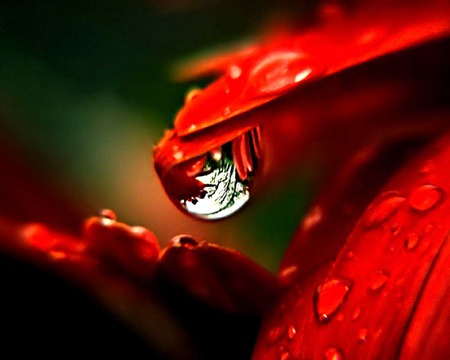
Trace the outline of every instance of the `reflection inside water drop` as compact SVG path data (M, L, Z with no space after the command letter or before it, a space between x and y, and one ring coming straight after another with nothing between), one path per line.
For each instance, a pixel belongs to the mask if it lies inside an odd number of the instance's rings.
M211 150L202 156L187 161L179 165L166 180L165 185L168 192L184 211L196 217L208 220L220 219L231 215L243 207L250 198L250 189L251 178L254 174L261 153L259 129L256 128L217 148Z

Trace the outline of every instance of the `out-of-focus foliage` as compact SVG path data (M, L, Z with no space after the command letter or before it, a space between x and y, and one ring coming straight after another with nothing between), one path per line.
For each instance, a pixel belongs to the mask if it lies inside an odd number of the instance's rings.
M162 136L164 128L171 126L174 115L183 102L184 95L191 86L203 86L207 83L176 83L171 81L170 70L172 65L200 51L217 48L230 42L245 40L282 11L272 1L256 2L219 1L189 3L185 6L177 2L167 3L136 1L50 1L4 0L0 5L0 131L6 131L22 149L41 177L64 196L77 202L88 216L102 207L114 208L121 218L130 222L143 224L154 230L163 244L178 233L188 232L200 239L220 242L239 249L274 270L296 225L303 208L304 186L282 189L264 199L256 199L252 209L226 222L211 224L199 223L180 214L167 200L153 172L150 155L153 144ZM300 14L309 5L297 5Z

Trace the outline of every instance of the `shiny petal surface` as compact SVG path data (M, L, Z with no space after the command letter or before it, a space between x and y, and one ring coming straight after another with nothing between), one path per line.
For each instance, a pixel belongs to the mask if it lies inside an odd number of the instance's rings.
M450 206L447 196L450 186L449 164L450 160L450 135L447 135L403 168L382 190L361 217L334 262L324 265L306 279L301 280L282 296L274 310L265 323L253 359L276 359L281 347L293 358L315 358L337 354L343 358L392 359L402 354L407 358L440 358L449 351L444 329L448 324L443 297L448 286L446 281L433 282L446 277L448 272L441 264L446 258L448 243ZM327 322L321 321L317 314L318 302L321 298L321 287L331 282L338 285L343 281L349 284L347 292L335 291L337 306L333 306ZM296 338L281 337L276 347L268 344L267 339L271 330L282 323L296 328ZM417 188L429 195L433 201L423 196L428 205L425 210L410 206ZM415 234L419 239L413 247L408 246L408 241L414 238ZM436 201L435 193L437 188L441 195ZM430 322L437 319L436 328ZM334 299L328 298L321 300L327 302ZM438 288L442 289L442 293L437 295Z

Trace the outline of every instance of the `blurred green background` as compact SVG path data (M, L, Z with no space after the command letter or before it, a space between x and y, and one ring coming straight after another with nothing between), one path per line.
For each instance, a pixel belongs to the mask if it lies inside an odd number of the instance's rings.
M275 270L305 208L308 193L304 184L293 181L256 200L246 209L231 219L213 223L199 222L179 213L167 199L154 173L151 160L151 150L166 128L170 127L188 89L194 85L205 86L204 82L176 83L171 80L170 69L174 64L200 52L249 38L257 32L268 19L289 4L261 1L159 2L130 0L126 1L49 1L3 0L0 6L0 131L8 131L28 156L30 161L51 186L60 190L88 214L93 214L102 208L110 208L116 211L120 220L149 227L164 245L172 236L188 232L200 240L208 240L236 248L271 270Z

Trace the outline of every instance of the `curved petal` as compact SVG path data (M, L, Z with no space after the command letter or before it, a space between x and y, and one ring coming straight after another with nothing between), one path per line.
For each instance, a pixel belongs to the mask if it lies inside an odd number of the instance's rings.
M260 266L235 250L227 249L211 243L203 242L199 243L187 235L181 235L171 241L168 247L164 249L158 264L158 269L161 276L166 277L183 288L188 292L214 307L220 308L233 313L260 314L267 309L279 289L276 277Z
M387 184L361 217L333 263L324 265L303 282L299 282L283 295L263 327L253 359L270 359L280 355L280 347L293 358L311 358L315 357L340 358L393 359L404 351L405 356L424 358L447 352L449 343L443 339L446 320L441 321L431 333L421 333L432 325L424 314L425 308L432 313L430 319L438 317L446 303L442 298L433 296L438 286L443 286L445 294L448 285L431 282L441 279L442 262L446 257L448 244L450 203L447 196L450 189L450 135L449 133L408 164ZM269 342L271 330L280 326L289 327L276 342L276 346Z

